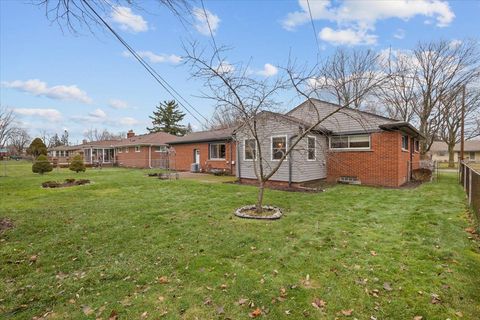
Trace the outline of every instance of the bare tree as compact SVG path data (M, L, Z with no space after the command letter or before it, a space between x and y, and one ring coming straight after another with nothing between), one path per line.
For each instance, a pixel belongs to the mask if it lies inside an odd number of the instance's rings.
M462 122L462 112L464 113L465 121L465 133L466 139L470 139L480 135L477 129L477 124L480 111L480 92L479 88L469 87L465 87L465 104L463 107L463 86L448 93L441 102L441 109L442 119L439 134L440 138L447 144L449 156L449 167L454 168L454 147L461 139L460 134Z
M453 43L446 41L434 41L436 42L419 43L413 52L415 60L417 71L415 75L416 84L419 90L420 102L414 105L414 110L418 119L420 132L427 138L421 143L420 154L424 157L426 153L430 148L434 137L438 132L442 126L442 119L441 104L443 99L444 101L451 91L456 89L478 77L480 70L480 59L477 41L463 41L460 43Z
M52 22L57 23L62 30L65 28L74 33L85 27L92 32L97 26L101 25L101 21L91 8L101 15L105 16L113 12L118 11L118 7L124 6L136 8L138 10L144 10L144 1L138 0L32 0L32 3L44 8L46 17ZM190 13L191 9L191 5L189 1L185 0L156 0L160 6L164 7L176 16L183 22L189 22L184 17L186 13Z
M193 44L190 48L186 48L186 62L192 66L192 75L203 80L208 90L205 97L214 101L217 107L221 107L228 110L238 116L241 128L237 130L249 138L253 143L244 146L250 154L254 172L258 185L258 194L256 204L256 213L263 212L263 199L265 185L279 170L284 162L292 153L301 141L305 141L306 136L315 132L322 131L321 124L336 113L341 111L343 107L353 106L361 101L379 82L377 75L372 79L370 73L365 70L366 79L363 85L358 85L347 98L341 90L334 91L339 101L343 101L342 106L325 115L317 113L317 117L310 118L306 121L278 113L271 112L279 107L279 95L282 91L294 89L301 98L313 105L312 96L324 94L324 86L312 89L311 80L324 78L328 75L322 72L332 69L315 67L307 72L295 68L294 64L289 64L284 70L286 74L286 80L279 76L274 79L260 79L248 72L248 66L230 64L221 55L224 51L215 49L211 57L205 57L204 51ZM274 151L276 159L273 163L267 157L264 148L266 140L270 141L271 136L278 124L283 121L291 122L298 132L291 141L279 141ZM340 80L335 80L337 88L346 87L353 77L345 74L343 85ZM277 121L271 124L265 119L271 116ZM370 55L366 55L366 59L370 60Z
M18 127L14 127L12 131L12 133L8 141L9 145L14 148L15 154L19 155L23 154L23 153L31 141L32 140L27 130L23 128Z
M384 106L386 112L389 117L407 122L411 122L415 116L414 108L419 101L419 92L416 80L417 69L410 54L405 52L389 50L388 55L378 61L382 67L382 72L388 76L386 80L376 91L376 95Z
M14 129L15 120L15 116L13 112L13 110L3 107L0 106L0 147L4 147L11 136Z
M94 129L90 129L84 132L84 136L89 142L96 141L115 140L119 140L123 138L125 138L126 134L122 132L117 133L113 133L107 130L108 129L99 130L96 128Z
M322 63L317 71L317 76L313 78L315 80L309 80L317 93L324 97L329 98L340 105L349 104L352 108L359 109L363 108L367 98L378 82L378 78L383 76L379 74L378 65L379 55L372 50L352 49L337 49L332 56Z
M237 109L233 109L225 106L217 106L214 113L208 124L206 124L206 129L218 129L231 128L235 127L239 125L242 117L241 116Z

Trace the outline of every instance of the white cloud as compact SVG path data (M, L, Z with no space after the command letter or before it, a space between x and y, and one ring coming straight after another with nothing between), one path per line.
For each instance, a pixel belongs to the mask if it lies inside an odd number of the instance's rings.
M375 26L378 21L396 18L406 21L416 16L423 16L427 18L427 22L435 19L437 27L446 27L453 21L455 15L446 1L440 0L418 0L414 1L408 0L384 1L370 0L345 0L340 2L326 1L316 1L298 0L302 11L290 12L282 22L283 27L288 30L292 30L296 27L310 21L310 14L308 5L310 4L311 13L314 20L325 20L330 21L336 24L338 29L337 33L341 31L355 32L360 34L367 35L369 31L375 30ZM358 41L357 44L366 44L371 43L368 41ZM343 32L343 36L347 36L345 32Z
M31 108L15 108L14 111L15 113L27 116L32 116L44 118L45 120L54 121L58 121L62 118L61 114L58 110L54 109Z
M135 33L147 31L149 28L147 23L141 15L137 15L132 12L131 8L127 7L119 6L115 6L117 7L113 7L110 18L119 25L122 30L133 32Z
M176 64L181 63L182 59L181 57L174 54L156 54L151 51L138 51L137 53L140 57L148 60L152 63L169 63ZM133 57L131 53L127 51L123 51L122 54L125 57Z
M394 38L399 39L404 39L406 34L404 30L400 28L398 29L397 29L393 36Z
M99 109L95 109L94 111L88 113L88 115L94 118L96 118L103 119L107 117L107 115L103 110Z
M324 41L331 43L335 45L346 45L350 46L357 45L371 45L376 44L377 39L376 35L366 33L365 31L361 31L352 29L341 29L335 30L328 27L324 27L319 33L319 38Z
M139 121L131 117L122 117L124 118L120 118L119 121L120 124L126 126L132 126L136 125L140 123Z
M210 29L214 36L218 28L221 21L219 17L213 13L208 10L204 10L200 8L194 8L192 12L194 19L195 19L194 26L198 32L204 35L210 35Z
M128 103L125 101L118 99L110 99L108 103L111 108L116 109L124 109L128 108Z
M227 61L222 61L216 68L216 70L217 72L222 74L226 73L230 73L235 71L235 67Z
M75 100L80 102L89 104L92 103L92 99L84 92L75 85L65 86L67 85L59 85L51 87L48 87L47 83L36 79L32 79L25 81L17 80L9 82L2 82L2 85L8 88L12 88L38 96L45 96L53 99L64 100Z
M272 64L266 63L264 66L263 70L258 71L257 73L260 75L267 77L273 76L277 74L278 72L278 68Z

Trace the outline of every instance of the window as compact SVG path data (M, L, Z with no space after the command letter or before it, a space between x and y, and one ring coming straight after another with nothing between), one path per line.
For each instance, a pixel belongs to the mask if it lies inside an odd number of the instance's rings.
M307 137L307 160L316 160L316 138L314 137Z
M272 151L272 160L280 160L286 153L286 141L287 137L285 136L279 136L275 137L272 137L271 143L272 143L271 147Z
M135 152L140 152L140 146L135 146Z
M475 152L469 152L469 160L475 160Z
M155 148L155 152L167 152L167 146L163 145L161 146L156 146Z
M226 151L226 145L224 144L210 144L209 147L210 148L209 159L225 159Z
M248 140L244 140L244 160L252 160L256 159L256 143L255 139L246 139Z
M332 136L330 139L330 149L370 149L370 135L353 135L351 136Z
M408 150L408 145L409 147L408 141L408 139L409 141L408 136L402 136L402 149L404 150Z
M125 153L128 153L129 151L129 147L125 147Z
M420 141L415 139L414 142L414 148L415 152L419 152L420 147L419 142Z
M117 153L122 153L122 148L117 148Z

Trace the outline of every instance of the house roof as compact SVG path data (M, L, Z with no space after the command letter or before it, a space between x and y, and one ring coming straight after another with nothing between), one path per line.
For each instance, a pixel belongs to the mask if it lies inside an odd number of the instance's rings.
M78 150L82 148L78 145L68 146L63 145L61 146L52 147L48 148L48 151L67 151Z
M210 130L206 131L194 132L181 137L176 137L166 142L171 145L180 144L200 142L218 141L225 140L229 140L232 138L232 134L235 128L225 128L227 129Z
M83 149L90 148L112 148L116 146L121 140L105 140L101 141L92 141L84 143L77 146Z
M162 132L158 132L156 133L152 133L134 136L130 138L123 139L114 144L115 147L127 146L138 145L152 145L157 146L162 145L166 145L168 141L176 138L175 136L168 133Z
M474 139L476 140L466 140L464 146L464 151L467 152L480 152L480 140ZM448 151L448 146L445 142L441 141L434 141L430 149L430 152L444 152ZM454 148L454 152L459 152L461 147L460 143L457 143Z
M347 107L342 107L339 105L317 99L311 99L313 106L309 104L309 100L305 101L295 108L285 114L307 121L312 118L312 114L315 115L315 119L327 117L321 124L322 127L336 134L371 132L388 129L392 130L409 128L412 132L417 131L411 125L407 125L403 122L398 120L386 117L369 112L357 110ZM316 108L314 110L301 110L305 108ZM397 126L399 128L393 129Z

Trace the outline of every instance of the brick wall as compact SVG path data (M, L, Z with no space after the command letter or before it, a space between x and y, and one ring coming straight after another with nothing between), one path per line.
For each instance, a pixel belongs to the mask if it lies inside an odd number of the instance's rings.
M395 187L400 185L399 173L401 145L401 134L398 132L380 132L371 134L371 149L367 151L328 151L327 173L328 171L327 180L333 182L337 181L341 176L351 176L356 177L360 180L362 184L373 185L388 186ZM405 171L407 166L405 162Z
M227 171L235 174L235 165L231 162L236 160L236 146L234 142L225 142L226 146L226 155L224 160L209 160L209 143L205 142L199 143L178 144L172 145L172 146L175 151L175 169L181 171L188 171L191 169L191 165L194 161L194 150L197 149L200 151L200 167L202 172L207 172L213 169L218 169ZM218 143L217 141L212 143Z
M149 159L149 146L140 146L140 152L135 152L135 146L129 147L121 147L122 152L116 151L116 161L119 166L127 167L144 168L154 167L158 167L158 159L163 159L167 156L166 153L160 152L155 152L156 147L152 146L151 149L151 162ZM127 148L129 152L125 152L125 148Z

